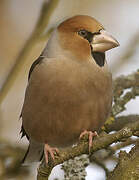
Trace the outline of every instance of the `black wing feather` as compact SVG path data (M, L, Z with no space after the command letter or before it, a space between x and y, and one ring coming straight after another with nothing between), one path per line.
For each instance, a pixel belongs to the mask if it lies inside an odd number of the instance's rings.
M22 124L21 128L21 132L20 130L21 136L22 139L25 135L26 137L29 141L29 137L26 132Z
M30 71L29 69L28 81L29 81L31 74L36 66L41 63L44 57L43 55L42 57L42 53L37 59L38 60L35 60L31 66Z
M30 71L29 69L28 81L29 81L31 74L36 66L41 63L44 57L43 55L43 51L42 54L35 60L31 66ZM21 132L21 138L25 136L26 136L29 141L29 137L25 131L24 127L23 126L22 124L21 129L20 134ZM19 119L22 118L22 110L21 113L19 117Z

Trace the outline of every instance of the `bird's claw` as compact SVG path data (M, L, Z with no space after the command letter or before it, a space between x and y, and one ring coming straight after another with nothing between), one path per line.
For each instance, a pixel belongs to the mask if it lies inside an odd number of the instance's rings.
M45 144L44 147L44 152L46 164L48 164L49 156L50 153L50 156L54 162L55 159L55 155L54 157L55 152L57 155L59 152L60 151L56 148L53 148L51 147L47 144Z
M88 136L89 143L88 141L89 145L89 152L90 154L90 150L93 144L93 138L94 136L98 136L97 132L95 130L94 132L85 130L80 134L79 140L85 135L87 134Z

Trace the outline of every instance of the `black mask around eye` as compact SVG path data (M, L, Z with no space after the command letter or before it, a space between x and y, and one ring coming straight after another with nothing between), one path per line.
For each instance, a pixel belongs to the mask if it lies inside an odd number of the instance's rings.
M92 33L90 32L85 30L82 30L78 31L78 34L84 38L84 39L88 40L89 43L91 48L91 54L97 65L100 65L98 66L103 67L105 63L105 53L101 52L94 52L92 47L91 44L91 43L93 40L94 35L97 35L101 33L99 32Z
M81 30L77 33L85 39L89 41L89 43L91 43L93 38L93 34L92 33L85 30Z

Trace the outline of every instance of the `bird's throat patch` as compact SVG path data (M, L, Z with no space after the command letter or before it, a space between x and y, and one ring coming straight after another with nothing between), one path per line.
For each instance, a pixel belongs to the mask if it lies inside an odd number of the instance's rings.
M100 67L104 66L105 62L105 53L101 52L95 52L91 51L92 56L95 61Z

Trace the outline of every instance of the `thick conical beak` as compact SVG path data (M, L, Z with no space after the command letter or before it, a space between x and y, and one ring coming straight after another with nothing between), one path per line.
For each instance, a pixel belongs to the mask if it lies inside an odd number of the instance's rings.
M120 45L116 39L114 38L108 33L104 30L102 30L101 29L100 34L95 35L91 44L94 52L104 52L111 49L119 46Z

